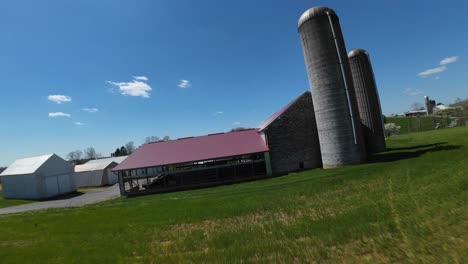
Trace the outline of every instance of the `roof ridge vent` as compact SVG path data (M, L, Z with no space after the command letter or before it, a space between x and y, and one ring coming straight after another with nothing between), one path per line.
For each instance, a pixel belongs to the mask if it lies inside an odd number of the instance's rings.
M218 132L220 133L216 133L208 134L208 136L216 135L223 134L224 134L224 132Z
M193 138L195 137L192 136L188 137L179 138L176 140L180 140Z

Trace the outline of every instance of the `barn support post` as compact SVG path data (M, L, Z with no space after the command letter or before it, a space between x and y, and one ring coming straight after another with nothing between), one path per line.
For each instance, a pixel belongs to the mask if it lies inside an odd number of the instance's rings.
M120 172L118 172L119 183L120 195L123 196L124 196L124 192L125 192L124 188L125 188L123 180L123 172L118 171Z
M266 172L267 176L271 176L272 174L271 161L270 157L270 153L268 152L264 152L264 157L266 168Z

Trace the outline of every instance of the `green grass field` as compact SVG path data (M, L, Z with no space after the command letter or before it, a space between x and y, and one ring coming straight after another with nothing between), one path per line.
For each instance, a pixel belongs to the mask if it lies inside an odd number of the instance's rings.
M121 198L87 207L27 213L0 217L0 263L159 263L204 262L212 263L253 262L268 263L275 262L386 263L393 262L468 263L468 126L404 135L391 138L388 142L389 152L377 155L367 164L327 170L318 169L267 180L208 189L133 198Z

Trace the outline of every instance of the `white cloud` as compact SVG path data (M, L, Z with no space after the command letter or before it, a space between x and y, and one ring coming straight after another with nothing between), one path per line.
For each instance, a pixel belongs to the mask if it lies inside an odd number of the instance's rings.
M448 68L445 66L442 66L438 67L426 70L418 74L420 77L425 78L430 75L436 74L442 72L443 72Z
M66 113L60 112L52 112L47 115L50 117L71 117L71 115Z
M180 80L180 82L177 86L180 88L187 88L191 87L191 82L187 80Z
M144 76L133 76L133 79L143 81L147 81L150 79L148 77Z
M153 89L146 83L137 79L134 76L134 80L130 82L119 82L107 81L107 83L111 84L119 88L119 90L122 95L137 96L145 98L149 98L150 96L149 92ZM136 76L139 77L145 77L143 76Z
M443 60L440 61L440 65L444 65L456 62L457 60L458 62L459 56L451 56L453 57L448 57L443 59Z
M86 124L79 122L74 122L75 125L82 126Z
M220 115L224 114L224 111L217 111L212 114L214 115Z
M232 124L234 125L240 125L242 123L238 121L237 121Z
M64 95L49 95L48 98L48 100L52 101L58 104L61 104L65 102L72 102L71 97Z
M436 80L440 79L440 76L436 76L434 79Z
M412 96L418 95L423 93L423 91L419 89L409 88L408 88L403 92L407 95Z
M83 108L82 110L86 112L93 113L100 111L96 108Z

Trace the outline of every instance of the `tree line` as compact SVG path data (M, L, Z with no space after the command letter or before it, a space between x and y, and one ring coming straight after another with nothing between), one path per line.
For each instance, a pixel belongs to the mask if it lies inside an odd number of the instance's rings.
M111 153L112 158L113 157L126 156L132 154L135 150L136 149L133 141L131 141L125 144L126 145L119 147L121 148L116 148L115 152Z
M76 164L80 163L85 160L90 160L100 158L102 157L101 153L97 152L94 147L89 147L83 150L74 150L67 154L66 159ZM133 141L129 141L124 145L120 147L117 147L115 151L110 154L111 157L115 157L126 156L132 154L136 149L135 145ZM145 144L150 143L170 140L170 136L165 136L161 138L157 136L147 136L144 141Z
M94 147L89 147L84 150L75 150L68 153L66 157L67 159L68 160L72 162L77 163L82 160L86 160L95 159L102 157L101 153L98 153L95 149Z

